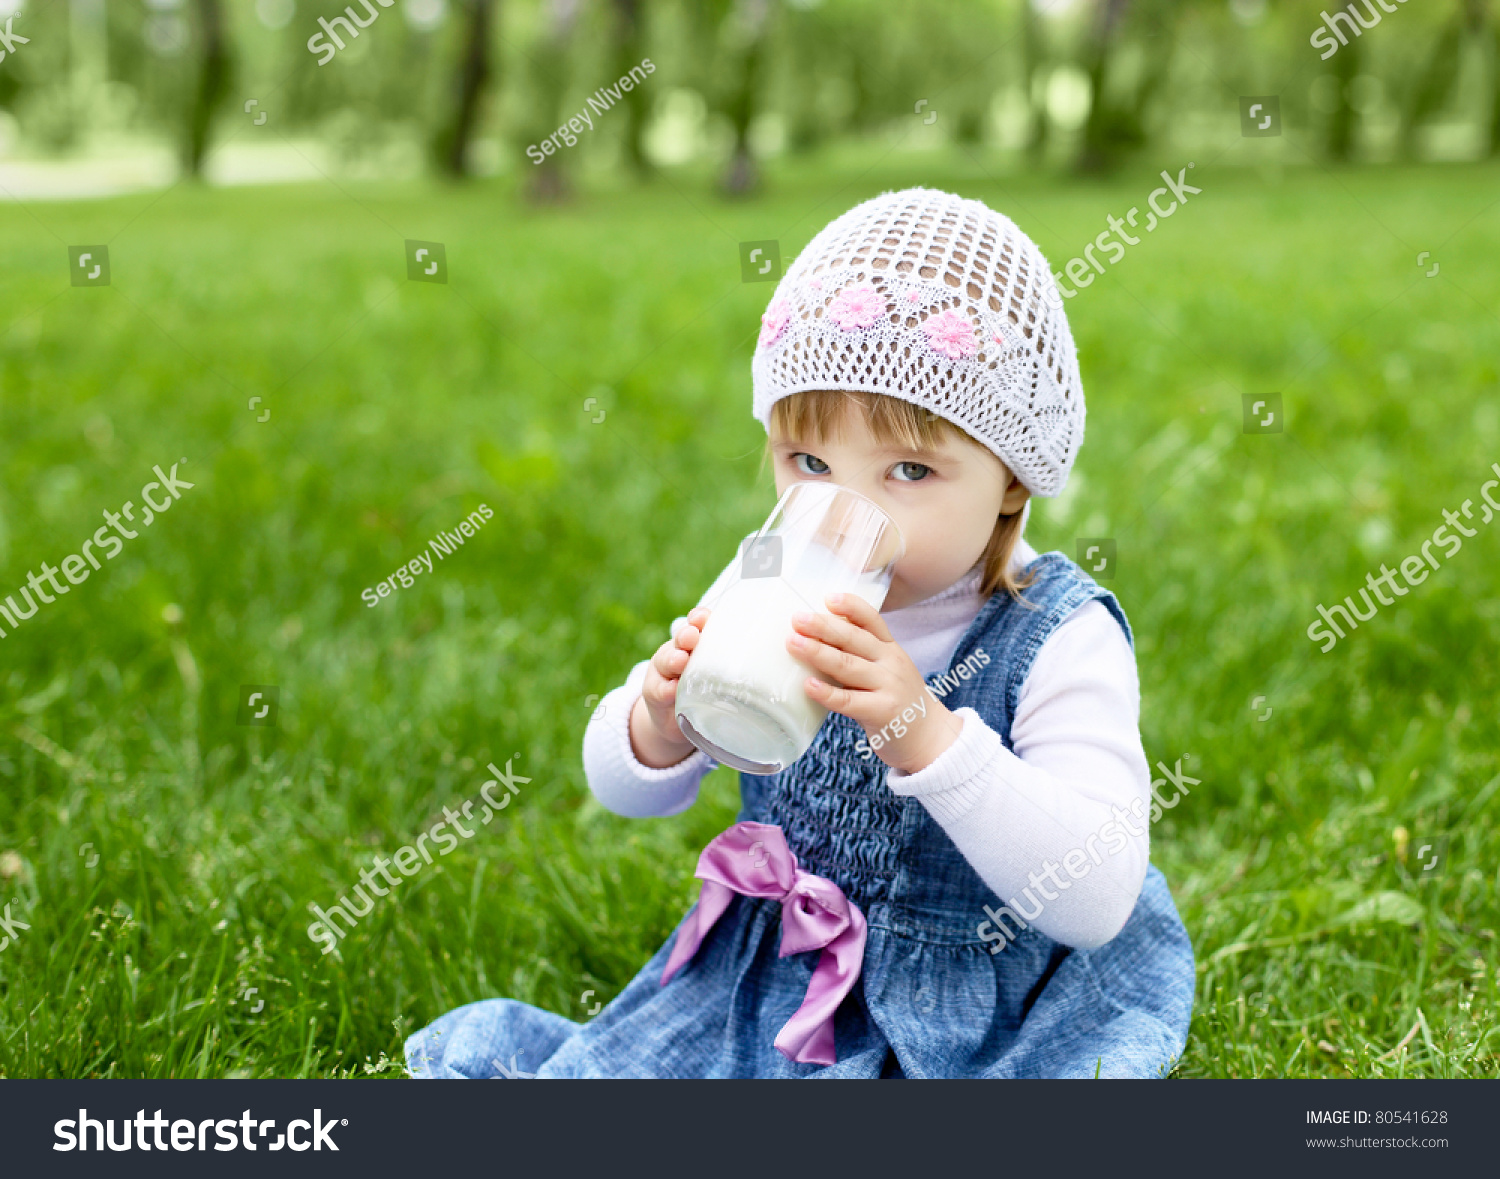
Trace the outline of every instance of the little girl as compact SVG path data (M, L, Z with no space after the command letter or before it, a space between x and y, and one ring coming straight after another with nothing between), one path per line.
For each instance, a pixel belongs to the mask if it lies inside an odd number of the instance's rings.
M1044 257L1011 221L978 202L919 188L869 199L824 227L785 273L765 313L753 363L753 415L766 428L778 493L797 480L831 481L867 495L897 522L906 543L881 612L854 594L795 617L787 648L810 668L804 689L830 713L806 754L774 776L740 775L742 813L700 856L701 899L615 1000L584 1025L509 998L475 1002L448 1013L406 1040L407 1065L415 1077L1153 1077L1166 1075L1186 1043L1195 982L1191 946L1161 873L1147 862L1152 778L1138 733L1139 693L1130 627L1117 600L1059 551L1038 555L1022 537L1031 495L1055 496L1064 486L1083 436L1084 404L1074 344ZM735 558L650 660L639 663L590 720L582 750L589 787L604 806L625 817L668 816L689 808L714 760L686 742L672 715L676 686L717 599L738 574Z

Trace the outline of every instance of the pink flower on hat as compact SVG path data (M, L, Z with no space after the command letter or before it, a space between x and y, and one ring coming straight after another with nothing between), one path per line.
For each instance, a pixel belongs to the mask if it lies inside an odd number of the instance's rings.
M829 306L829 315L844 331L869 327L880 319L885 310L884 300L872 286L866 283L843 289Z
M790 305L786 299L778 298L771 303L761 318L762 325L758 340L758 346L767 347L774 343L781 335L791 315Z
M922 326L933 349L955 360L972 356L977 350L972 322L954 309L950 309L930 318Z

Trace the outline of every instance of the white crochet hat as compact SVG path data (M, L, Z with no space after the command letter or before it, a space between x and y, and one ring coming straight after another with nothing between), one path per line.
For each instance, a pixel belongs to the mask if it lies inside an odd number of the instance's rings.
M788 268L768 305L752 364L754 417L768 430L773 402L795 392L818 389L874 392L912 402L954 423L997 455L1035 495L1049 497L1061 492L1083 438L1085 409L1074 342L1046 258L1013 222L979 202L923 187L880 195L852 208L821 230Z

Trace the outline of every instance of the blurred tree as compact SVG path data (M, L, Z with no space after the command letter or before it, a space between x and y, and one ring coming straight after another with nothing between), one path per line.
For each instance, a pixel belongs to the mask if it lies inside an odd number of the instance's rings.
M1488 154L1492 157L1500 157L1500 18L1487 18L1491 33L1489 46L1487 83L1490 91L1489 100Z
M1078 166L1081 171L1094 172L1106 169L1112 161L1112 138L1117 129L1107 94L1108 73L1111 60L1121 36L1129 0L1099 0L1093 29L1085 51L1084 67L1090 81L1090 106L1084 130Z
M1164 90L1171 76L1171 68L1178 37L1178 27L1187 6L1177 0L1142 0L1138 32L1142 49L1142 61L1129 101L1121 107L1120 132L1122 144L1129 149L1145 145L1149 138L1148 121L1151 105Z
M1332 62L1335 82L1334 105L1327 128L1326 153L1333 161L1346 162L1352 158L1358 134L1359 114L1352 102L1351 92L1354 79L1359 76L1363 52L1362 46L1363 36L1353 36L1334 56Z
M13 33L29 38L26 45L8 53L0 70L0 103L15 113L23 130L33 141L49 150L61 152L75 145L86 120L73 79L69 77L69 63L80 55L72 40L79 29L67 5L31 5L14 15Z
M563 102L570 78L569 51L579 11L579 0L546 0L542 14L542 32L532 45L528 57L528 85L534 100L531 118L522 125L530 127L524 138L528 144L538 144L554 133L568 117L563 110ZM545 154L541 164L528 159L532 177L526 187L526 197L535 202L554 203L570 199L573 188L561 163L561 150Z
M1409 91L1401 112L1400 151L1408 159L1416 156L1420 130L1451 98L1460 76L1466 31L1477 39L1482 38L1486 23L1486 0L1458 0L1450 17L1445 21L1420 73Z
M624 76L646 56L643 24L644 0L614 0L614 61L617 76ZM652 170L642 144L647 117L648 97L644 88L637 86L625 95L625 125L623 131L626 163L637 176L648 176Z
M1101 0L1094 33L1085 52L1091 98L1077 166L1086 173L1114 168L1125 155L1148 142L1147 123L1150 106L1169 78L1179 19L1185 5L1179 0ZM1127 33L1135 67L1128 75L1119 68L1120 51L1126 47Z
M213 116L229 86L231 65L221 0L196 0L194 7L195 18L196 76L188 108L182 154L184 170L192 177L200 177L207 154Z
M769 21L770 0L737 0L726 27L734 64L730 76L735 79L726 110L734 135L732 154L728 167L721 180L721 188L731 196L747 195L759 188L760 176L749 142L749 129L756 113L761 66L766 47Z
M847 96L850 83L847 51L837 37L834 5L796 0L785 7L785 17L779 24L777 46L772 58L781 66L780 109L787 123L787 147L794 153L812 152L825 141L842 110L838 99Z
M955 144L978 147L984 140L991 103L1011 61L1004 51L1015 32L1001 18L1001 12L993 0L973 0L962 7L922 0L906 13L905 28L893 28L901 83L910 87L915 97L928 97L945 108L940 115ZM907 102L902 114L913 110L913 103Z
M853 103L846 129L858 132L868 132L876 126L882 80L878 71L872 65L878 33L876 29L858 29L859 38L855 43L854 50L847 60L853 97Z
M469 148L478 119L482 94L491 76L490 48L491 30L495 17L495 0L462 0L465 22L459 42L461 55L454 80L451 113L439 126L431 144L435 162L442 173L454 178L461 178L469 174Z
M1032 0L1020 0L1023 52L1023 84L1028 111L1028 127L1026 137L1026 152L1033 164L1040 164L1045 157L1049 128L1046 99L1046 83L1049 70L1049 56L1044 26Z

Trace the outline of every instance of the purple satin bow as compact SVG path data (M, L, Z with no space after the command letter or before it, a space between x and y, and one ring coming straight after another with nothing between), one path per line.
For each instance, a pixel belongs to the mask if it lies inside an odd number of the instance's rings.
M678 936L660 981L663 986L688 962L736 894L778 900L782 907L782 932L779 957L816 949L822 950L802 1003L777 1036L773 1045L790 1061L828 1065L835 1064L834 1013L860 975L868 927L863 913L830 879L800 869L780 827L743 820L714 838L701 853L695 876L704 880L698 904L679 927Z

